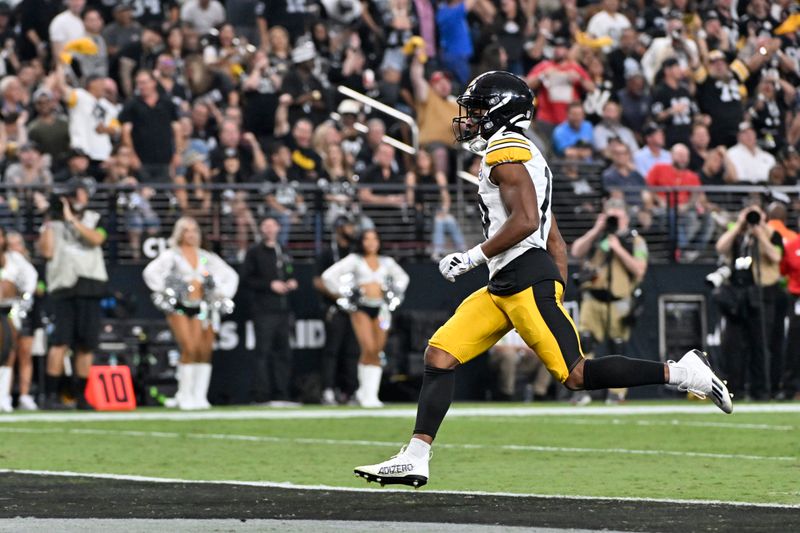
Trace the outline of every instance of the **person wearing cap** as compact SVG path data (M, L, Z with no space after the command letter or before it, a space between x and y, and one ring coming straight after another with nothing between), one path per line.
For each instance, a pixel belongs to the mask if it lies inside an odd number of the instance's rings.
M66 407L61 403L58 393L60 379L64 368L64 358L68 349L72 349L75 356L73 371L77 378L78 408L91 409L84 395L86 384L93 358L93 351L97 348L100 325L100 299L106 295L108 278L102 250L107 234L102 226L100 214L88 208L91 185L86 180L72 179L65 184L61 194L51 199L50 211L42 228L38 243L41 255L47 260L46 279L54 326L47 358L46 385L46 409L60 409Z
M29 140L36 143L43 153L49 155L52 167L56 168L63 163L63 159L70 147L70 141L69 122L58 110L56 98L52 91L42 86L33 95L33 105L36 112L36 118L28 124L28 136Z
M663 128L653 121L646 123L642 132L645 140L644 146L634 153L634 162L636 169L642 176L646 176L650 170L655 164L662 163L671 163L672 159L669 151L664 148L665 142Z
M441 70L433 70L427 80L425 76L425 63L426 53L424 47L417 47L411 60L409 72L412 84L415 109L419 127L419 142L421 147L433 149L436 166L447 173L449 159L448 148L453 145L452 125L452 117L458 116L458 105L452 96L452 82L448 74Z
M353 161L363 147L365 141L363 135L354 127L361 114L361 106L356 100L346 99L339 104L337 111L340 117L340 121L339 126L341 131L342 139L341 147L350 158Z
M221 3L217 0L188 0L182 3L180 11L180 21L184 23L191 23L196 31L202 35L219 26L226 21L226 14L225 9Z
M743 122L738 126L737 143L727 150L728 157L736 169L739 182L767 183L770 170L776 163L774 156L759 147L755 130L750 122Z
M530 88L535 91L537 99L536 128L542 135L550 137L555 126L565 121L567 117L567 111L570 104L580 100L581 93L589 93L595 90L595 86L585 69L569 57L569 44L566 38L560 36L553 39L553 59L540 62L528 73L526 80Z
M666 146L672 146L677 143L689 144L692 124L699 111L692 95L684 84L684 72L676 58L670 57L663 62L663 81L653 89L653 101L651 109L654 120L663 126L664 130Z
M598 355L622 354L630 337L637 310L634 293L646 274L648 262L648 247L643 237L629 227L629 219L625 203L621 199L613 198L606 201L602 212L598 215L592 228L573 242L570 251L573 258L584 263L576 278L581 290L580 321L578 327L584 354L588 358ZM610 389L607 399L610 403L618 403L624 400L627 389ZM572 399L578 403L587 404L588 393L584 392Z
M696 68L699 64L699 51L696 43L686 35L682 14L677 11L671 11L666 24L666 36L654 38L650 45L642 57L641 62L646 79L651 86L657 82L657 75L664 66L664 62L670 58L676 58L682 68Z
M101 180L101 165L112 155L112 139L117 139L121 131L121 126L117 118L117 108L104 98L104 78L92 75L86 77L84 82L85 88L73 88L67 83L64 69L59 67L56 71L56 78L61 96L69 112L69 123L70 141L72 148L78 149L89 157L91 161L90 174Z
M646 83L640 67L638 63L634 64L630 64L630 68L626 67L625 72L625 87L616 93L617 100L619 101L621 108L621 122L625 125L638 133L642 125L646 123L650 114L650 109L652 98L649 90L646 90Z
M54 182L64 184L72 181L90 177L90 160L87 154L78 148L72 148L66 155L64 167L53 176Z
M293 124L301 117L309 118L316 126L328 117L328 95L322 82L317 76L314 69L314 61L316 57L316 50L313 42L307 41L293 48L291 55L293 67L285 76L281 88L281 92L290 96L292 100L289 109L289 122Z
M135 20L133 14L133 7L127 2L123 1L115 4L113 10L113 22L108 25L103 29L102 34L107 46L109 56L113 57L129 44L138 40L141 34L142 28L138 21Z
M325 345L322 352L320 370L322 382L322 391L321 404L326 405L346 404L358 388L357 370L359 354L359 347L351 323L349 314L336 304L337 296L327 289L321 276L329 267L348 255L352 251L354 238L356 233L356 225L351 217L339 216L332 225L333 233L330 245L317 256L313 285L321 297L322 309L325 319Z

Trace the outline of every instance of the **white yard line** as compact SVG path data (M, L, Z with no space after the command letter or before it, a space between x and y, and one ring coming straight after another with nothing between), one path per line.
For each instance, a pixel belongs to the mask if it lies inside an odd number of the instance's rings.
M28 470L0 469L0 474L19 474L45 476L76 477L83 477L114 480L163 483L207 484L233 485L301 490L352 492L356 493L373 492L409 492L409 489L375 488L347 488L323 485L302 485L284 482L222 480L218 481L206 480L194 480L127 475L62 471ZM591 496L501 492L433 490L423 489L421 493L524 498L561 499L587 501L622 501L701 505L703 506L718 505L741 507L754 507L800 509L800 504L789 504L744 502L713 500L648 498L630 497L605 497Z
M41 430L33 428L0 427L0 433L36 433L61 434L180 439L262 442L316 445L329 445L383 447L398 448L398 442L338 439L283 437L213 433L186 433L155 431L45 428ZM437 443L436 448L443 449L499 450L548 453L592 453L686 457L695 457L730 460L784 461L797 462L800 457L741 454L731 454L650 449L604 448L501 444L471 444Z
M152 411L116 412L16 413L0 415L0 424L8 422L77 422L148 420L182 421L191 420L309 419L392 418L413 418L416 414L416 407L371 409L325 408L273 409L266 408L238 410L216 409L199 412L186 412L165 409ZM719 408L707 404L578 407L572 406L534 407L460 407L456 404L448 413L448 418L461 417L525 417L548 416L620 416L678 414L720 414ZM757 404L735 405L735 413L800 413L800 402L784 404Z
M595 419L576 419L573 417L561 417L557 419L549 417L542 421L536 421L540 423L578 425L624 425L647 426L664 426L677 427L681 426L710 428L709 427L726 429L766 431L791 431L798 430L798 426L786 425L755 424L700 421L691 421L674 419L665 421L645 420L631 420L613 419L609 420Z

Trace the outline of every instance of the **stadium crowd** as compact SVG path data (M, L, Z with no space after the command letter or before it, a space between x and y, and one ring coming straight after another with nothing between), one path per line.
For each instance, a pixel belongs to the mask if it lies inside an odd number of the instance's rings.
M204 235L214 234L222 224L234 228L235 252L224 259L240 263L252 243L260 241L259 221L271 216L278 224L277 245L291 250L291 228L304 227L314 235L317 248L342 215L355 215L361 230L380 225L385 213L400 213L408 233L425 255L439 257L447 251L446 236L459 250L465 243L448 189L456 180L456 168L474 169L478 159L463 153L453 140L451 121L459 112L454 98L476 74L499 68L523 76L537 97L535 123L528 133L550 161L565 165L556 188L561 203L554 207L576 216L601 213L603 203L579 200L589 190L624 201L632 226L648 236L677 224L674 260L693 261L731 227L753 196L689 190L668 194L650 187L718 185L797 185L800 178L800 10L796 1L676 0L448 0L186 0L182 2L147 0L15 0L0 2L0 146L0 218L9 229L20 229L29 212L45 215L53 208L49 191L76 178L117 186L132 258L140 259L142 236L164 234L181 215L196 218ZM342 85L414 118L419 129L338 92ZM784 214L773 219L793 229L799 201L785 196ZM159 197L168 198L174 217L168 221L154 206ZM592 165L601 169L597 182L587 182L578 169ZM795 236L787 232L783 244L788 247Z

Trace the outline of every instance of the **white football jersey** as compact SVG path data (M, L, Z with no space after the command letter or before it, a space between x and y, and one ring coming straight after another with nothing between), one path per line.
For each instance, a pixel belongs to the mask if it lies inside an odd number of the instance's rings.
M540 222L538 229L530 235L509 249L489 259L488 264L491 279L505 266L531 248L547 249L547 240L552 221L551 205L552 187L552 173L539 149L523 135L509 131L501 131L492 136L489 140L481 163L479 175L479 205L485 239L491 238L507 220L508 214L501 198L499 187L489 180L492 168L502 163L519 163L524 165L536 190Z

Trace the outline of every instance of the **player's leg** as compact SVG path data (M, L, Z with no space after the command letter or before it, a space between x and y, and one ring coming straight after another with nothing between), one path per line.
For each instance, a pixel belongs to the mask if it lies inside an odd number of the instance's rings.
M663 363L615 355L593 360L585 359L582 355L577 332L571 319L561 303L562 284L554 281L545 281L535 285L529 290L507 297L495 297L496 301L506 312L520 334L543 360L552 374L571 390L590 390L658 384L669 384L702 396L709 395L724 412L732 412L732 404L726 386L712 372L704 355L696 350L689 351L679 362Z
M425 354L425 370L419 400L414 433L410 442L399 454L382 463L357 467L355 471L356 475L384 484L403 484L413 486L421 486L427 483L430 446L451 404L455 381L454 370L459 364L464 363L486 351L511 329L511 325L505 314L495 306L487 290L482 288L465 299L450 319L432 336Z

